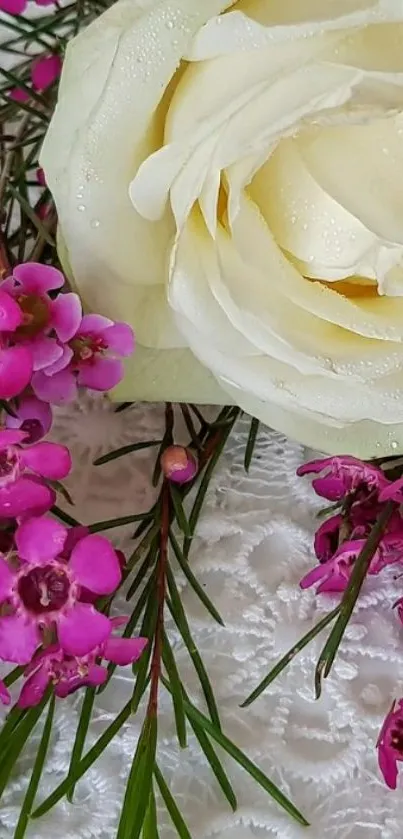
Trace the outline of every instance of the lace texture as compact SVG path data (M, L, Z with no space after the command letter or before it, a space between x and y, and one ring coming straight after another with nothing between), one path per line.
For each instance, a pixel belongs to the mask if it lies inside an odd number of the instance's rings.
M295 470L304 457L303 449L267 429L261 429L249 475L244 474L243 459L249 424L246 418L238 422L212 481L190 560L193 570L225 620L225 629L215 624L179 575L178 579L195 640L213 683L225 732L281 786L311 822L309 830L298 826L230 759L222 758L238 794L239 808L232 814L191 732L188 749L181 752L177 747L170 698L160 690L159 763L185 817L193 839L301 839L397 839L401 823L401 794L387 791L377 770L375 744L380 725L393 697L403 693L403 634L391 607L403 587L393 568L366 582L360 602L320 701L314 701L312 670L325 636L312 643L251 707L243 710L238 706L281 655L337 602L334 597L299 591L298 581L312 564L312 537L318 505L308 482L296 479ZM162 407L138 405L117 415L104 398L85 397L80 403L62 411L55 422L54 438L71 446L75 468L68 485L76 504L77 515L85 524L144 510L151 504L150 474L155 453L149 449L96 469L91 463L102 453L134 441L160 437L163 422ZM31 824L28 835L34 839L93 839L110 839L115 836L125 783L142 720L141 711L129 721L77 787L74 806L64 800L44 818ZM83 694L58 702L53 737L39 797L47 795L65 775ZM120 668L107 690L98 697L87 743L91 745L131 696L131 668ZM0 837L9 837L17 819L40 729L20 761L0 809ZM169 631L182 674L191 697L203 707L197 679L181 640L168 620ZM159 801L160 839L172 839L177 835ZM130 551L131 527L114 534L116 545ZM118 611L128 613L128 605L122 597Z

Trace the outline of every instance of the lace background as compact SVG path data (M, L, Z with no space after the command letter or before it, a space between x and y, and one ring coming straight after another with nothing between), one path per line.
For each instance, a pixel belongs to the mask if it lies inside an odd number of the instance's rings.
M250 473L245 475L242 462L250 422L245 418L238 422L211 485L191 556L191 566L225 620L225 629L217 626L178 576L194 636L213 683L225 731L293 800L313 825L307 830L293 823L231 759L222 756L238 795L239 809L232 815L194 738L189 734L189 748L182 752L177 748L170 698L162 689L160 705L159 762L187 821L193 839L309 839L396 839L400 836L402 793L387 792L377 770L375 744L381 722L394 696L403 693L403 632L390 607L401 592L402 584L393 568L366 582L357 611L321 700L313 699L313 669L324 635L307 647L281 677L247 710L238 705L285 651L336 603L332 596L299 591L298 580L313 563L312 538L318 504L308 482L296 479L295 470L304 457L303 449L267 429L261 429ZM160 437L163 420L162 406L137 405L118 415L104 398L86 396L80 403L63 410L55 421L54 438L71 446L75 470L68 483L76 504L76 517L86 523L146 510L152 499L150 484L152 449L97 468L91 464L102 453L134 441ZM63 802L40 821L33 822L28 835L34 839L114 839L124 787L141 722L141 713L132 718L77 787L75 806ZM65 775L82 698L81 693L59 702L47 767L42 782L40 798L52 790ZM94 741L131 696L131 668L120 668L106 691L98 697L87 743ZM0 838L11 836L32 761L32 746L20 761L14 780L3 800L0 815ZM198 684L182 642L167 620L180 669L193 699L200 699ZM160 839L172 839L176 834L163 807L159 813ZM128 550L133 526L114 533L116 545ZM128 606L122 597L118 610L127 613Z

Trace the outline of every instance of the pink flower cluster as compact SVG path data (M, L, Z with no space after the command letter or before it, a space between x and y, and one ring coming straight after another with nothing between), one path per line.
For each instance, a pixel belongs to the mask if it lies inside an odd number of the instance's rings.
M130 354L134 346L134 336L129 326L95 314L84 315L77 294L62 291L64 277L56 268L34 263L16 266L11 276L0 283L0 395L3 425L0 429L0 660L25 667L25 682L17 704L24 708L39 703L50 683L58 697L64 697L82 685L100 685L107 679L107 670L101 660L123 665L136 661L144 649L146 639L119 638L111 634L126 622L124 618L111 619L96 607L98 597L113 595L122 578L122 555L102 536L91 534L84 526L70 529L46 515L55 503L57 484L69 475L72 465L69 450L64 446L42 440L52 426L51 402L58 404L72 400L81 386L105 392L118 383L123 374L122 357ZM7 705L11 698L5 684L0 681L0 701Z
M318 563L301 581L301 587L306 588L319 583L317 592L343 592L347 587L355 562L366 542L366 538L377 519L385 503L389 500L395 501L397 506L391 517L378 547L371 561L368 573L376 576L388 565L396 563L403 559L403 519L400 506L403 502L403 477L391 482L382 470L375 465L366 463L349 456L336 456L309 462L298 469L298 475L314 474L313 487L318 495L336 504L337 511L322 523L315 534L314 547ZM377 745L379 765L387 785L394 790L397 786L398 762L403 762L403 699L394 703L384 722ZM403 597L396 604L398 616L403 624Z
M26 263L15 268L12 275L0 284L0 399L10 399L24 393L24 397L34 395L43 402L59 404L73 400L77 393L77 387L82 386L101 391L113 388L123 376L123 367L120 357L131 355L134 347L132 328L123 323L116 323L97 314L83 315L79 296L73 293L59 293L65 281L61 272L50 266L34 263Z
M24 520L16 529L12 545L0 558L0 660L27 666L25 671L26 681L18 701L22 708L40 701L49 683L54 682L57 696L65 696L83 685L99 685L105 681L108 671L98 663L103 659L119 664L127 664L137 660L147 643L145 639L112 638L112 630L125 623L125 619L111 619L97 609L93 602L98 596L113 594L120 582L122 573L118 555L108 540L101 536L89 534L82 528L68 530L64 525L45 515ZM4 702L8 702L8 693L3 683L0 693Z
M28 0L0 0L0 10L8 13L14 15L19 15L24 13L28 6ZM36 6L45 6L54 5L55 0L35 0Z

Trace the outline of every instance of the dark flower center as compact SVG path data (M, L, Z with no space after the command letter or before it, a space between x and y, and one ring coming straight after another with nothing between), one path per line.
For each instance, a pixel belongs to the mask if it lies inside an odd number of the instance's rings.
M22 425L20 426L20 430L25 432L28 436L24 439L24 444L32 444L37 442L43 435L43 427L40 421L37 419L32 418L23 421Z
M79 364L85 362L91 362L96 355L101 353L108 348L103 338L98 336L85 335L87 336L79 336L75 338L70 342L70 346L74 353L72 363Z
M28 610L37 614L48 613L62 608L66 603L68 599L70 588L70 582L67 575L63 569L50 565L40 567L36 567L21 577L18 583L18 591L24 605Z
M391 735L391 744L393 748L403 755L403 720L397 720L395 724L396 727L392 730Z
M49 323L50 317L50 311L46 300L35 294L23 294L17 297L17 301L23 313L23 323L18 328L15 333L17 338L29 338L34 337L44 330Z
M19 469L19 461L18 450L12 446L0 451L0 485L5 485L11 481L14 480L18 473Z

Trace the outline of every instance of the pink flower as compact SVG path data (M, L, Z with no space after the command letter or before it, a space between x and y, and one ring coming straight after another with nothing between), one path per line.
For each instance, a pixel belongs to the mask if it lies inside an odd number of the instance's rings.
M17 15L22 14L25 10L27 4L27 0L0 0L0 10L6 12L10 14Z
M326 562L335 554L339 546L339 541L340 529L344 519L341 514L337 514L324 521L315 533L314 542L314 547L315 553L320 562Z
M27 436L24 431L8 429L0 432L0 517L16 517L32 513L43 513L51 507L55 499L55 493L40 479L60 480L66 477L71 469L71 457L67 447L58 444L47 442L42 442L26 447L21 446Z
M183 484L192 480L197 473L197 463L196 459L190 450L181 446L173 445L166 448L161 457L161 465L162 471L165 477L174 483Z
M10 399L19 394L29 384L33 368L32 355L26 347L20 347L10 346L6 336L10 333L14 333L23 324L23 313L17 302L3 290L3 283L0 287L0 399Z
M325 472L323 476L313 480L312 485L317 494L331 501L340 501L348 494L362 489L366 494L374 492L378 493L388 486L389 482L381 470L376 467L350 456L345 455L330 457L309 462L298 468L297 474L301 476L311 473L319 474Z
M26 438L21 442L25 445L35 443L48 433L52 424L52 411L49 405L38 399L32 395L27 395L21 397L13 408L15 416L8 414L5 417L5 423L7 428L14 429L18 429L26 433Z
M377 743L378 755L378 762L385 781L389 788L396 789L397 783L398 770L397 763L403 761L403 699L394 702L390 711L386 717Z
M59 362L35 374L32 379L32 386L37 396L42 400L57 404L73 400L77 394L77 385L100 391L110 390L122 379L124 371L122 362L116 356L129 356L134 350L134 337L131 329L126 323L116 323L100 315L90 314L83 317L74 337L65 339L64 356Z
M53 55L41 56L34 60L31 67L31 76L33 87L39 91L43 91L52 85L60 75L62 65L62 61L59 55L55 54L51 54Z
M13 305L18 307L21 320L13 328L9 327L10 339L14 344L19 344L30 351L34 372L50 366L54 368L64 357L63 343L74 337L81 320L81 304L77 295L72 293L60 294L53 300L48 293L60 289L64 283L64 278L61 272L50 266L34 263L26 263L16 266L11 277L4 280L0 287L0 291ZM0 321L0 330L6 328Z
M366 539L354 539L343 543L331 558L312 569L300 582L300 587L304 589L321 582L315 593L330 592L340 592L345 590L348 584L355 561L366 543ZM399 561L403 556L403 533L385 535L377 549L371 561L368 573L375 576L388 565Z
M93 605L80 602L81 586L99 595L104 595L113 593L121 581L121 571L115 551L106 538L96 535L86 536L76 543L67 562L62 556L67 541L68 531L62 524L48 517L27 519L18 527L15 537L17 556L12 556L12 564L4 558L0 558L0 601L7 606L9 613L0 617L0 659L25 665L29 663L41 641L41 630L48 628L57 632L58 643L66 656L79 657L85 656L109 639L113 625L107 616L97 611Z
M147 638L111 638L87 655L79 658L66 655L59 645L54 645L38 653L28 667L25 674L27 680L22 688L18 703L19 707L25 708L37 705L41 700L50 682L55 685L55 692L58 697L64 698L83 686L99 686L106 681L108 673L107 668L99 664L99 659L103 658L107 661L123 666L130 664L139 659L148 642ZM121 618L110 620L113 627L121 624Z

